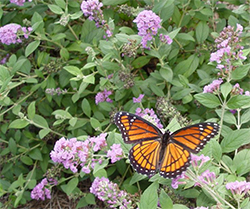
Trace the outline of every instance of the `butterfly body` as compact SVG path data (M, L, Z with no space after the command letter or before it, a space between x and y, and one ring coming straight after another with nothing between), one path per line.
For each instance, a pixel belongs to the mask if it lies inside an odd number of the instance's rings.
M218 133L219 127L217 123L200 123L180 129L172 133L168 130L164 133L157 127L148 121L136 115L125 112L117 112L114 117L115 122L122 134L125 143L134 143L135 145L129 150L129 158L132 166L138 173L146 175L150 177L157 172L162 176L166 178L173 178L179 175L186 170L190 163L190 153L198 153L210 139L214 137Z

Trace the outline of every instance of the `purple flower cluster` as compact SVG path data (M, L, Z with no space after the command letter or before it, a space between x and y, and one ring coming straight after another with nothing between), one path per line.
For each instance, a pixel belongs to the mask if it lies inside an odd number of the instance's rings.
M86 18L87 17L89 18L87 19L94 21L96 26L97 27L99 28L100 27L104 29L106 33L107 37L111 37L112 35L112 33L107 24L105 20L104 19L103 13L101 9L101 7L104 5L98 0L88 0L86 1L84 0L81 5L81 9Z
M8 45L12 44L21 43L22 41L20 37L23 36L27 39L28 38L30 33L32 30L32 28L31 27L27 28L25 27L21 27L20 25L13 23L9 24L8 24L2 27L0 27L0 42L2 42L4 44Z
M110 147L111 149L107 151L107 158L108 156L111 160L111 163L114 163L122 158L123 158L123 151L120 144L114 144Z
M185 180L184 182L183 179L187 178L186 177L185 173L182 173L182 174L173 179L171 185L173 189L177 189L179 185L184 184L186 184ZM183 181L179 181L181 178L182 180Z
M59 88L54 89L56 88L47 88L45 91L45 93L52 95L52 96L57 95L58 95L58 96L62 94L66 94L67 92L67 90L66 89L62 90L62 89L58 87Z
M191 154L191 163L194 169L198 169L202 167L204 163L210 160L210 157L206 156L203 155L203 154L199 156L197 155Z
M217 63L217 67L216 68L220 70L220 74L224 77L236 67L234 63L240 60L245 60L246 58L243 54L242 48L243 49L245 48L239 44L240 40L240 35L242 34L243 28L240 24L237 24L237 27L235 31L233 27L232 26L228 26L223 29L218 38L215 39L215 43L217 44L217 51L213 53L211 53L210 61L212 62L216 62Z
M141 103L142 100L144 96L144 94L140 94L138 98L134 97L133 98L133 103Z
M233 86L233 90L232 88L231 93L234 95L242 95L244 91L241 87L240 89L240 85L237 83Z
M26 0L10 0L10 4L11 3L15 4L19 6L23 6L26 1ZM32 0L28 0L30 2L32 2Z
M106 143L106 133L103 133L96 137L90 137L84 141L77 141L77 139L76 138L72 138L68 140L63 137L55 143L54 150L51 151L50 155L52 160L57 163L62 163L65 168L68 169L68 168L74 173L78 172L78 166L82 167L82 172L86 173L90 173L90 168L94 168L94 167L97 161L100 165L102 162L102 160L99 156L96 160L94 153L104 148L106 148L107 144Z
M49 184L49 183L47 179L45 177L40 183L35 186L31 192L31 197L32 199L41 200L45 200L45 198L50 199L51 199L51 192L49 188L48 190Z
M204 184L206 184L212 187L213 187L217 184L216 180L216 176L214 172L209 172L211 171L207 170L205 171L199 176L198 177L199 182L197 182L196 181L195 186L201 186L200 182Z
M142 38L142 39L141 43L143 47L149 49L149 48L147 45L148 41L151 41L153 38L157 33L159 28L161 28L161 24L160 26L161 21L160 17L150 10L145 10L141 12L140 12L134 21L137 25L138 31L139 29L138 36L139 34Z
M236 182L231 182L226 184L226 189L230 190L234 196L235 195L241 197L245 196L249 191L250 189L250 182L243 181L239 182L240 181L234 181Z
M160 129L164 128L163 127L163 126L160 121L160 120L157 116L152 108L151 109L147 108L143 110L141 108L137 108L136 111L136 113L135 114L149 121L155 125Z
M8 53L5 57L4 56L0 62L0 64L5 64L6 63L8 58L9 58L10 55Z
M109 97L110 94L111 96L112 92L113 91L107 91L105 88L103 92L98 92L95 98L95 103L98 104L98 103L106 101L107 102L111 103L113 102Z
M166 43L169 45L174 41L167 35L159 34L161 35L159 35L161 42Z
M107 178L103 177L102 178L96 177L92 184L92 185L90 188L90 192L96 196L96 197L102 201L104 201L108 204L109 208L131 209L135 207L132 207L132 201L127 199L129 199L129 196L127 192L122 190L119 190L119 188L117 184L110 181Z
M219 91L220 84L224 82L223 81L220 77L219 79L213 81L211 84L204 86L203 93L211 93L215 92L215 93Z

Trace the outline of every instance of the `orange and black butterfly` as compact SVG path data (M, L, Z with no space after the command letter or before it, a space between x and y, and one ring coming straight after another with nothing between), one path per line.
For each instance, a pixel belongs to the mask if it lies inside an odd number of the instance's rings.
M185 171L190 164L190 153L198 153L210 139L214 137L218 134L219 126L218 124L210 122L204 123L200 123L182 128L171 134L168 130L164 133L156 126L144 119L136 115L126 112L119 112L114 115L114 120L120 131L125 142L126 143L136 143L129 152L129 158L132 166L138 173L146 175L150 177L158 171L160 175L166 178L174 178L179 175L184 171Z

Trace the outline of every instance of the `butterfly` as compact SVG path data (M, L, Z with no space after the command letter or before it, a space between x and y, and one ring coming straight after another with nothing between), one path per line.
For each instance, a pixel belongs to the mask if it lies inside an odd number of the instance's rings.
M136 144L129 150L129 157L131 165L138 173L147 175L149 178L158 172L163 178L174 178L182 174L190 164L191 157L191 153L197 154L205 145L209 140L217 135L219 130L219 125L212 122L200 123L182 128L172 133L168 130L164 133L156 126L148 121L136 115L122 111L115 114L114 121L121 133L125 143L131 144L132 143Z

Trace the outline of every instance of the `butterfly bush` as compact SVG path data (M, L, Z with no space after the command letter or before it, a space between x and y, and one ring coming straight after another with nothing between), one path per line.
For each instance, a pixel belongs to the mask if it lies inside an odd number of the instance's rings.
M104 19L103 13L101 9L101 8L103 5L102 3L97 0L88 0L86 1L82 1L81 8L82 11L85 17L88 17L88 19L95 22L96 27L100 28L99 27L104 29L107 36L107 37L111 37L112 36L112 32L107 24L107 23Z
M131 199L132 195L129 195L126 191L122 190L119 190L119 188L117 184L112 182L108 179L104 177L100 178L96 177L92 184L90 188L90 192L95 195L98 199L107 203L110 209L111 208L129 209L133 209L135 208Z
M226 189L230 190L233 195L241 198L245 196L250 190L250 182L243 181L239 182L240 181L234 181L236 182L231 182L226 184Z
M105 102L104 101L111 103L113 102L112 99L109 98L109 97L112 93L112 91L104 89L104 91L102 92L98 92L96 96L95 97L95 102L97 105L101 102Z
M22 36L26 39L28 38L32 29L33 28L29 27L28 28L20 26L19 24L12 23L4 26L0 27L0 42L7 45L19 43L22 43L21 35Z
M31 198L33 199L40 200L51 199L51 190L47 187L49 187L49 183L47 179L48 178L44 178L40 183L35 186L31 192Z
M243 27L239 24L237 24L237 27L235 31L233 26L228 26L223 29L223 30L215 40L215 42L217 45L217 51L213 52L210 57L210 62L216 62L217 64L216 68L220 70L219 74L222 78L226 78L230 79L230 74L233 70L235 67L239 66L238 62L239 63L245 60L246 58L247 57L243 56L243 51L244 47L240 45L241 40L240 37L242 33L243 29Z
M138 31L139 29L138 36L139 34L142 38L142 39L141 43L143 47L149 49L149 48L147 45L148 41L151 41L153 38L157 33L159 28L161 28L161 24L160 26L161 21L160 17L150 10L145 10L141 12L140 12L134 21L137 25Z
M111 163L114 163L119 160L123 158L123 151L120 144L113 144L110 148L110 150L108 150L107 155L107 157L111 159Z
M90 173L92 168L94 168L96 163L102 164L102 161L104 157L100 157L100 155L96 155L95 153L101 150L107 150L107 146L106 139L107 133L103 133L98 136L94 137L89 137L84 141L78 141L75 137L68 140L63 137L56 142L54 148L50 154L51 159L56 163L62 164L66 169L70 169L74 173L78 172L78 167L80 167L82 172L86 173ZM111 159L111 163L115 162L123 157L123 152L119 144L113 144L107 152L107 157Z
M19 6L23 6L26 1L27 0L10 0L10 4L11 3L15 4ZM28 2L32 2L32 0L28 0Z
M133 103L141 103L142 100L144 96L144 94L140 94L138 98L134 97L133 98Z

